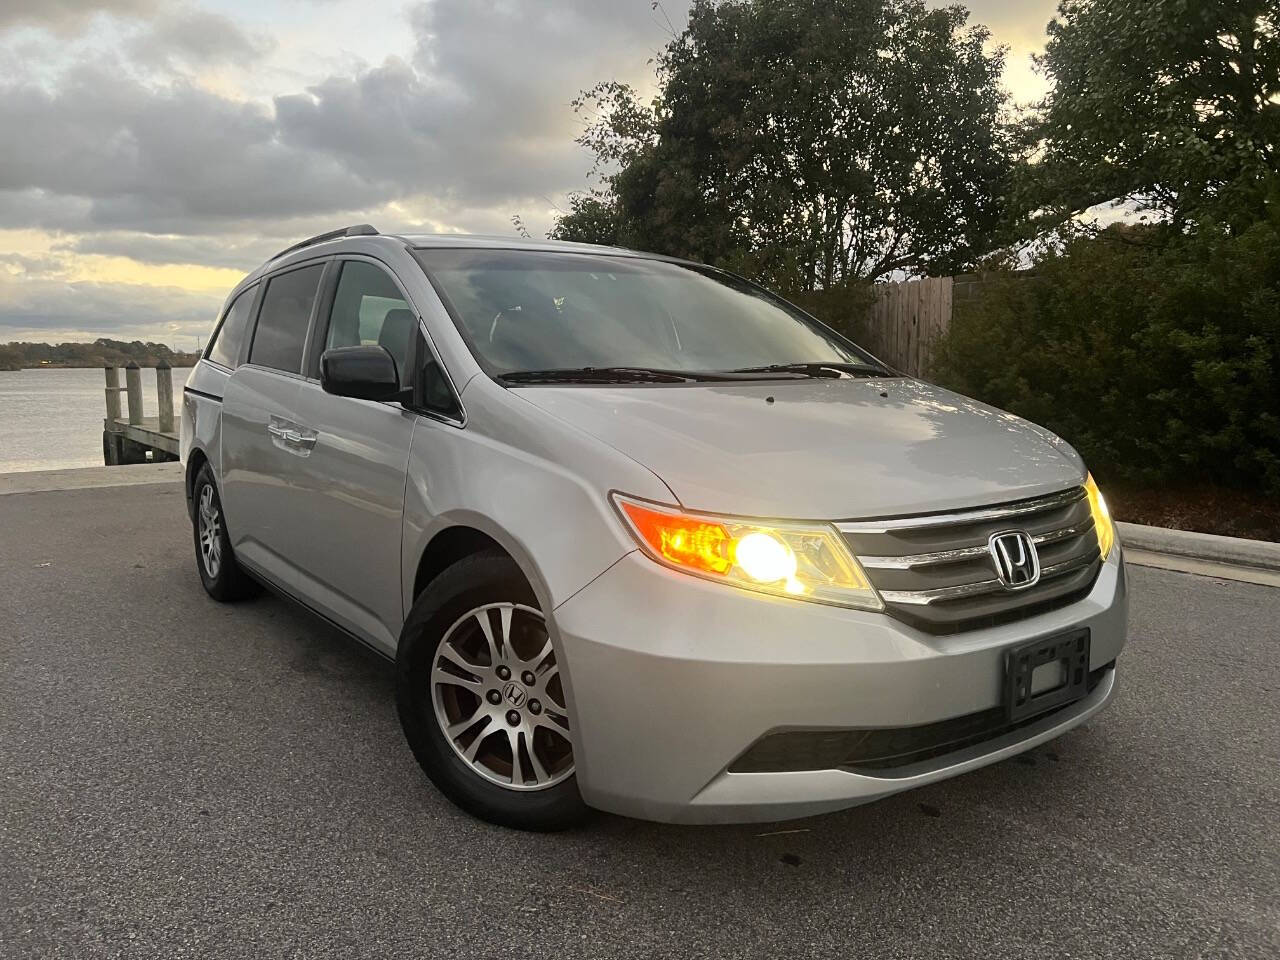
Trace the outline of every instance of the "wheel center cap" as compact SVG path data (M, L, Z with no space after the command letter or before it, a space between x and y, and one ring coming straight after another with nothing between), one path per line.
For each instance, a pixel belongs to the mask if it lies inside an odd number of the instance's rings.
M528 696L526 691L523 686L513 681L509 681L503 688L502 694L508 703L517 708L521 707L526 703Z

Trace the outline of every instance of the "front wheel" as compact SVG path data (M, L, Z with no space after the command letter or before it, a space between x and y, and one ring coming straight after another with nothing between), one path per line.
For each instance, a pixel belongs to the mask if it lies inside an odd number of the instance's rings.
M405 734L420 765L439 789L457 805L480 818L505 826L531 830L558 830L576 824L587 813L576 784L567 708L560 670L544 619L532 591L516 564L503 554L483 553L461 560L442 573L419 598L406 622L398 656L398 707Z

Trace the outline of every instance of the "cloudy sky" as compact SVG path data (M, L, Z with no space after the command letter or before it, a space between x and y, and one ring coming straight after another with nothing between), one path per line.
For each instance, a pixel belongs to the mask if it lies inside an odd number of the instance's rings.
M568 192L583 187L592 159L572 143L581 126L568 103L581 90L604 78L650 87L650 58L683 22L683 0L663 0L664 10L651 10L651 0L56 0L1 0L0 15L0 340L156 339L190 350L206 334L226 293L245 272L296 238L364 220L386 231L512 233L511 216L519 213L536 236L546 231ZM1011 51L1006 83L1018 101L1032 100L1044 90L1028 59L1040 46L1055 0L973 0L969 8Z

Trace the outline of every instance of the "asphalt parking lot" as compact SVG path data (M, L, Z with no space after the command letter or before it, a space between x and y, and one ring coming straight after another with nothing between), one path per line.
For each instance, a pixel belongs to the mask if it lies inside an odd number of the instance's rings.
M0 955L7 957L920 957L1277 957L1280 945L1280 589L1133 567L1131 644L1119 664L1117 700L1091 723L1023 757L944 783L839 814L785 824L741 827L670 827L600 815L580 831L528 836L479 823L453 808L427 783L402 740L394 710L391 667L301 611L273 597L225 608L201 591L178 485L0 495Z

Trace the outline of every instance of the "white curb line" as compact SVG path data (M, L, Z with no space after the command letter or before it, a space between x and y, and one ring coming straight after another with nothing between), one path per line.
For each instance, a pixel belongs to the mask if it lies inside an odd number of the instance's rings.
M1221 536L1150 526L1119 522L1117 526L1122 544L1127 548L1236 565L1255 567L1271 570L1280 570L1280 543Z

